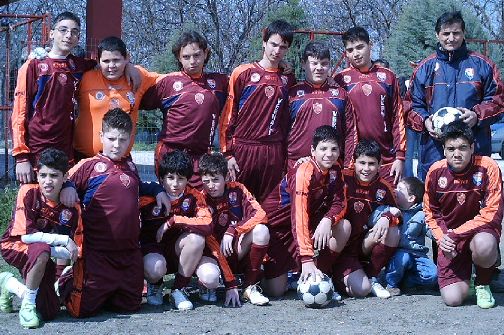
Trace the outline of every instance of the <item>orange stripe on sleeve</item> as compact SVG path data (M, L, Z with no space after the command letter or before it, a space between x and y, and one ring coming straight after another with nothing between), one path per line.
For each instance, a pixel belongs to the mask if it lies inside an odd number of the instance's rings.
M28 111L28 93L27 82L28 68L31 60L27 60L19 70L17 79L17 83L15 91L13 110L11 119L12 125L13 146L12 155L15 156L31 152L27 145L26 140L27 117Z
M299 167L296 173L295 193L293 202L294 206L294 216L296 231L296 239L298 244L301 257L305 256L309 257L313 257L314 254L312 242L309 230L308 198L310 182L314 171L314 168L311 162L307 161Z
M244 234L252 230L256 225L261 224L267 224L267 218L265 212L257 201L247 189L244 185L240 184L241 183L232 182L230 186L238 186L242 190L243 194L242 206L245 218L237 225L236 230L239 235Z
M438 220L442 220L440 216L441 211L439 207L439 204L436 199L436 181L432 175L434 171L443 165L445 161L439 161L434 163L429 170L425 180L425 192L423 200L424 204L423 209L424 207L425 219L427 224L436 240L439 243L444 234L443 230L439 224Z
M223 275L224 281L226 284L226 288L236 288L236 279L228 263L226 257L222 253L220 249L220 245L212 234L206 237L206 243L212 254L216 258Z
M190 217L178 215L174 215L172 219L174 223L174 226L185 230L193 231L204 236L210 235L212 231L212 217L209 209L205 202L204 195L198 191L193 189L186 189L188 193L194 196L196 200L196 213L194 217Z
M13 221L13 226L11 232L11 236L19 236L26 235L28 232L27 226L30 225L33 219L33 210L28 202L27 196L29 192L38 188L38 184L23 184L20 188L18 192L15 211Z
M404 110L402 100L399 93L399 88L398 81L399 80L395 79L394 84L394 103L393 101L394 107L393 136L394 147L396 152L396 159L405 160L406 142L406 138L405 121Z

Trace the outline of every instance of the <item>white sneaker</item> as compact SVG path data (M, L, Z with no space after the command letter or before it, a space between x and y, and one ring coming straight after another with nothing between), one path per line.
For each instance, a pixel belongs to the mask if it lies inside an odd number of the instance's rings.
M203 286L200 286L199 289L199 295L200 299L206 302L215 303L217 300L216 290L214 289L209 289Z
M342 296L336 291L334 291L333 294L332 300L336 301L340 301L342 300Z
M163 292L162 285L153 284L151 283L147 283L147 295L146 299L148 304L156 306L159 306L163 304Z
M183 311L185 311L193 309L193 305L189 299L188 298L186 294L183 290L175 289L171 291L171 298L176 309Z
M253 305L264 306L262 305L267 305L269 303L269 299L262 294L262 291L259 286L258 286L254 284L247 287L244 291L242 296L245 301L250 301Z
M386 299L391 297L390 292L387 291L376 279L377 278L372 278L371 281L371 293L375 296L379 298Z

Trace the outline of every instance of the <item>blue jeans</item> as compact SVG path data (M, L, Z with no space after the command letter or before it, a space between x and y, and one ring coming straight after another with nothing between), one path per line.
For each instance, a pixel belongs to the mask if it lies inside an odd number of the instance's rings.
M427 257L423 256L417 256L399 248L386 267L385 276L387 286L392 287L400 287L401 282L403 281L405 287L424 286L434 286L437 282L437 268L433 261Z
M405 156L405 160L404 177L412 177L416 175L416 171L413 171L413 160L415 157L415 152L419 153L418 149L419 145L420 134L408 128L406 128L407 143L407 147ZM417 157L418 159L418 154Z

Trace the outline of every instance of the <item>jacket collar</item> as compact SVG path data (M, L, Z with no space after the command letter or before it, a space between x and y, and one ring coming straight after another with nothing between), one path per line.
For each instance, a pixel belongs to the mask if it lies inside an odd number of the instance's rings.
M437 58L448 62L452 62L463 58L467 55L468 51L467 46L465 40L464 41L462 45L459 49L452 51L447 51L441 47L442 46L438 43L436 48Z

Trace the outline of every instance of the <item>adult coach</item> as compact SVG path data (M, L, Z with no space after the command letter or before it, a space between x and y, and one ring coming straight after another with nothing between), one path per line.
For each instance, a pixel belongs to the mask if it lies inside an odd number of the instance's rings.
M436 23L435 29L438 41L436 52L425 59L419 64L412 76L410 84L410 90L405 99L411 106L408 112L408 125L417 132L421 132L420 151L419 178L424 179L429 168L433 163L443 158L443 147L439 137L434 133L432 123L432 116L439 108L448 106L458 108L463 113L462 120L473 129L475 140L475 153L490 156L491 152L491 138L490 125L498 119L504 107L504 87L500 77L499 71L494 63L484 56L476 52L468 50L465 41L465 23L460 12L446 12L439 17Z
M344 33L342 38L346 56L350 63L350 67L342 71L335 76L335 81L346 90L355 111L355 123L357 130L357 141L364 139L376 141L380 146L382 160L380 170L380 176L395 185L400 179L403 173L406 144L405 125L404 114L397 77L392 71L371 61L371 44L368 32L363 27L353 27Z

